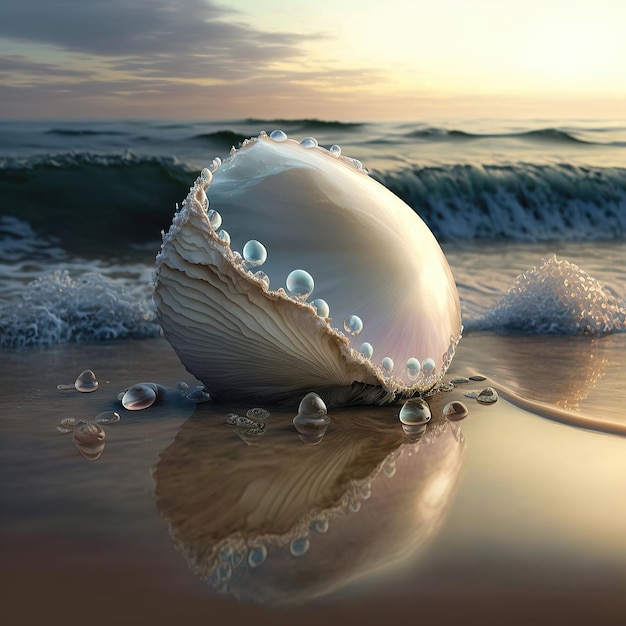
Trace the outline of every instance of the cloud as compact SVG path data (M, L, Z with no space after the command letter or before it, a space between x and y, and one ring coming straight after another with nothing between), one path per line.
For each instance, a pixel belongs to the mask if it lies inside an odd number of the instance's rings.
M87 107L96 116L150 115L154 116L255 115L262 100L265 107L301 101L313 108L313 102L351 90L353 97L382 78L383 73L369 67L339 70L335 61L316 62L308 56L307 44L328 39L323 33L294 33L263 30L245 22L245 15L209 0L22 0L15 2L0 0L4 4L0 24L0 49L11 52L0 58L0 74L4 87L0 89L7 114L18 116L77 115Z
M167 66L160 70L160 64L174 57L187 60L189 66L205 67L211 60L228 64L243 63L258 65L300 56L300 37L286 33L260 31L241 21L232 21L239 17L237 13L207 0L59 0L20 0L20 2L5 2L0 23L0 37L27 44L44 44L66 52L85 54L112 59L125 59L128 66L149 68L151 73L166 72Z
M91 72L72 69L66 67L58 66L48 63L32 61L23 55L8 55L5 57L0 57L0 76L4 75L7 76L18 74L22 76L42 76L69 77L75 77L79 78L89 76Z

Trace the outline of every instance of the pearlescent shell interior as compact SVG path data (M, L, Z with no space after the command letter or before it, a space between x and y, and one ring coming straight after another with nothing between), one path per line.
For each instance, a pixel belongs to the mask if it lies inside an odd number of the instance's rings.
M431 231L409 206L365 173L322 148L305 148L293 140L277 142L262 134L239 149L213 173L212 183L198 178L180 212L176 214L157 260L155 300L164 334L188 370L206 385L213 398L256 397L271 401L297 402L309 391L317 391L328 405L358 402L383 404L431 387L441 379L450 362L461 331L459 298L449 266ZM309 305L296 302L283 291L287 275L297 267L308 271L316 282L310 299L323 298L329 305L332 319L328 325ZM270 291L236 262L232 253L253 239L260 241L269 252L262 271L270 277ZM205 190L212 207L219 211L231 237L230 247L218 238L210 225L201 200ZM407 377L406 364L409 358L433 359L436 367L432 375L413 381ZM344 318L357 314L363 322L363 331L351 342L342 330ZM386 377L380 367L386 355L396 363L392 376ZM374 346L373 362L357 352L363 341Z

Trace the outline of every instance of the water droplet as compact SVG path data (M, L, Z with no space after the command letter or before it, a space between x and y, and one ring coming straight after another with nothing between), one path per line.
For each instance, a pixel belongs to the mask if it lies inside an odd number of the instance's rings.
M329 305L325 300L321 299L317 299L312 302L312 304L316 311L318 315L323 318L329 318Z
M408 359L406 367L407 373L408 378L412 381L416 380L419 376L421 370L421 366L419 360L413 357Z
M466 377L456 377L452 379L450 381L453 385L464 384L470 382L470 379Z
M341 154L341 148L339 145L333 144L329 149L330 154L335 157L339 157Z
M227 425L232 426L236 426L237 424L237 420L241 417L236 414L232 413L226 417L225 422Z
M364 342L359 348L359 352L365 356L367 358L371 359L373 355L374 349L373 351L373 346L369 343L368 342Z
M218 233L218 237L223 241L224 241L226 245L230 245L231 241L230 235L229 234L225 229L221 229Z
M328 519L322 518L314 519L309 526L310 530L323 534L328 531L329 525Z
M469 380L474 381L482 381L486 380L486 377L482 375L471 375L473 376L469 376Z
M209 401L211 397L208 391L204 387L200 386L192 390L187 393L184 397L186 401L192 402L197 404Z
M312 292L314 288L314 281L312 276L304 270L300 269L296 269L289 274L286 280L286 286L288 291L297 299L304 302Z
M353 336L357 336L361 332L363 328L363 323L360 317L356 315L349 315L344 321L343 325L346 332Z
M278 129L273 131L272 131L269 136L273 141L279 142L283 142L287 140L288 138L287 134L283 131Z
M75 418L64 418L56 428L59 432L64 433L68 433L73 432L77 422Z
M237 567L242 564L246 556L246 555L245 551L241 550L233 550L233 553L231 562L233 567Z
M231 559L233 555L233 550L232 546L228 545L222 547L219 551L219 559L224 562L230 562Z
M299 538L295 539L290 543L290 551L292 555L297 557L301 556L307 552L310 546L310 542L308 538L304 537Z
M359 500L351 499L348 503L348 508L350 512L356 513L360 511L361 507L361 503Z
M384 473L388 478L392 478L396 473L396 465L395 458L390 458L385 461L382 469Z
M177 389L184 395L189 389L189 385L185 382L181 381L182 382L177 383Z
M360 497L364 500L368 500L371 496L371 486L366 484L361 487L360 493Z
M321 441L327 430L330 423L330 419L326 414L327 410L324 401L316 394L310 391L302 400L299 406L298 413L293 420L293 424L300 436L300 439L305 443L313 445L317 444Z
M213 176L211 171L207 168L203 168L201 172L201 178L205 183L210 184L212 180Z
M101 426L92 422L85 422L77 425L74 430L73 435L73 441L80 452L87 460L94 461L100 457L104 449L105 441L105 433Z
M399 413L399 418L405 433L411 437L419 437L425 432L427 425L431 418L431 413L428 405L422 398L411 398L404 403Z
M258 419L263 420L270 416L270 412L263 408L252 408L247 411L246 416L252 419Z
M213 209L210 209L207 214L210 225L215 232L222 224L222 218L221 214L217 211Z
M254 275L254 277L264 283L266 289L269 289L270 284L270 280L268 276L262 271L257 271Z
M476 398L477 402L484 404L491 404L495 403L498 399L498 395L496 391L491 387L487 387L480 391L480 392Z
M261 265L267 260L267 252L265 247L258 240L250 240L243 246L242 255L247 264L252 267Z
M390 376L392 373L394 367L394 363L392 359L390 357L386 357L382 359L382 364L383 374L386 376Z
M97 424L106 425L115 423L120 421L120 417L119 413L112 411L105 411L100 413L95 417L95 421Z
M215 574L219 582L223 582L231 579L232 571L230 563L226 562L221 562L215 570Z
M463 396L469 398L475 399L480 395L480 391L478 390L470 390L468 391L463 393Z
M305 137L305 138L301 140L300 144L304 147L307 148L313 148L318 146L318 141L313 137Z
M98 387L98 382L97 382L95 373L91 370L85 370L78 376L74 384L75 388L80 392L87 393L95 391Z
M56 388L59 390L74 390L76 389L75 384L71 383L73 384L58 384Z
M248 557L248 561L249 565L253 568L257 567L265 561L267 557L267 548L263 545L251 547Z
M310 392L303 397L298 408L298 413L306 417L315 417L327 414L327 408L324 402L320 396L314 392Z
M427 358L423 360L422 364L422 368L426 377L432 375L436 367L435 361L431 358Z
M358 170L362 170L363 166L361 162L357 159L349 157L343 157L347 163L348 163Z
M463 403L459 401L454 401L445 405L442 411L444 417L451 421L459 421L463 419L467 416L469 412L467 406Z
M147 383L141 383L134 385L127 390L122 398L122 405L128 410L141 410L151 406L157 401L157 392L156 385Z

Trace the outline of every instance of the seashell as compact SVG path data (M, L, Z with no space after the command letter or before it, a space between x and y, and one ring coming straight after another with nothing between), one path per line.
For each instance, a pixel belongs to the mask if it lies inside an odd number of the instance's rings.
M87 460L94 461L100 457L104 449L105 443L105 432L101 426L93 422L83 422L75 426L73 433L73 441L80 452Z
M462 331L458 293L447 262L431 231L411 208L371 177L352 160L306 141L304 146L279 131L248 140L223 163L213 167L212 176L199 176L167 233L156 262L154 297L163 333L189 372L201 381L214 399L261 399L269 403L294 403L310 390L320 394L328 406L353 403L388 404L438 385L449 365ZM259 242L267 253L262 269L273 285L285 286L271 292L266 281L256 279L238 252L250 241ZM211 225L200 190L208 196L211 206L218 210L230 235L222 240ZM384 370L357 350L365 342L398 367ZM312 294L315 300L324 300L340 325L336 327L305 300ZM363 323L356 342L355 326L342 324L353 315ZM265 256L256 244L250 246L253 260ZM410 358L422 364L419 373L414 365L406 369Z

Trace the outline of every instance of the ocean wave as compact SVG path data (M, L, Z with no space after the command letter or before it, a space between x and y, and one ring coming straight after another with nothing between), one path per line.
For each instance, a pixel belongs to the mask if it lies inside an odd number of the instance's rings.
M61 128L54 128L43 132L47 135L53 135L69 137L84 136L120 136L127 135L127 133L123 131L109 130L76 129Z
M533 267L517 277L509 290L496 304L482 315L472 320L466 320L466 329L525 334L588 335L602 335L626 331L626 301L622 301L600 282L572 263L566 260L558 260L554 255L537 267Z
M40 235L55 238L63 249L88 256L101 255L108 250L121 255L132 245L159 240L159 233L169 225L176 202L180 201L196 174L193 168L173 158L143 156L139 158L128 151L125 155L82 153L71 153L8 159L0 159L0 193L1 213L25 221Z
M407 133L404 137L411 138L423 139L431 141L463 141L500 138L517 138L543 141L556 142L598 145L611 145L613 144L597 143L582 139L567 131L555 128L547 128L515 133L489 133L485 134L477 133L472 133L460 130L437 127L427 127L429 128L418 129Z
M241 143L248 138L248 136L229 130L221 130L213 132L198 134L188 138L192 141L206 141L211 143L212 145L221 147L223 149L230 150L230 148L234 146L236 148L240 147Z
M316 118L286 119L282 118L272 119L248 118L243 121L247 124L254 124L259 126L259 128L266 127L267 131L272 130L269 126L291 131L336 129L341 130L359 129L366 125L364 122L345 122L329 120L321 120Z
M58 271L31 282L19 297L0 305L0 349L13 349L31 346L46 346L64 343L88 343L109 340L148 338L158 336L160 332L151 298L141 299L119 282L97 273L88 273L74 280L67 271Z
M470 240L477 239L523 241L527 242L556 240L567 241L624 239L626 235L626 168L607 168L575 166L570 164L544 165L519 163L512 165L459 165L432 167L419 167L386 173L371 172L373 176L399 196L423 218L440 241Z

